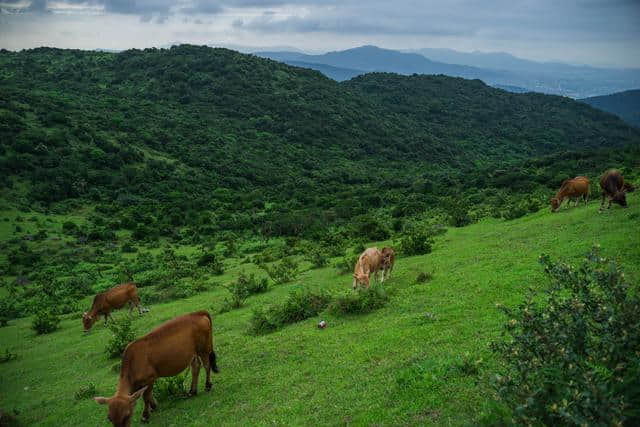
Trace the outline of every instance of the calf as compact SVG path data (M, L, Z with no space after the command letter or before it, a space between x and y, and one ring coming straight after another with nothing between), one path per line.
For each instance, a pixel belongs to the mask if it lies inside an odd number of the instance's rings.
M144 336L130 343L123 352L119 382L114 396L110 398L95 397L96 403L108 405L108 417L114 426L130 427L133 412L138 399L143 395L144 407L141 421L146 422L150 415L150 411L156 409L157 403L153 398L152 391L155 380L160 377L169 377L177 375L190 365L192 373L191 395L197 394L198 375L201 364L205 365L206 373L205 391L211 390L211 370L217 373L216 355L213 349L212 326L211 317L207 311L199 311L174 318L164 323Z
M368 289L370 286L370 275L373 271L376 283L378 280L378 275L379 271L382 267L382 254L376 247L366 249L360 256L354 268L353 283L353 289L356 289L358 284L364 284Z
M565 198L568 198L567 206L569 206L572 197L576 199L576 205L578 202L581 196L586 204L588 202L589 184L589 179L583 176L579 176L572 179L568 179L563 182L560 189L554 198L551 199L552 211L553 212L557 211Z
M395 260L395 253L392 247L384 247L381 252L383 260L382 273L383 280L388 279L394 266Z
M132 313L134 305L138 310L140 315L142 315L142 310L137 292L137 287L135 283L130 282L118 285L104 292L97 294L94 298L92 306L89 312L83 313L83 324L85 333L89 331L99 316L103 315L106 323L108 318L111 317L111 310L120 309L128 303L130 304L130 314Z
M602 199L600 208L600 212L604 208L605 197L608 198L608 204L607 209L610 208L612 201L626 208L627 207L625 183L623 175L619 171L612 169L607 171L600 177L600 183Z

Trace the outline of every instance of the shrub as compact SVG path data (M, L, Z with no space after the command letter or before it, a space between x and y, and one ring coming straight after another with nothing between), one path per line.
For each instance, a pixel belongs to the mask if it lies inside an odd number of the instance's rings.
M328 263L328 258L326 253L320 248L316 247L311 250L308 256L308 260L312 263L313 268L320 268L325 267Z
M82 386L74 393L75 400L80 400L96 396L97 392L95 385L93 383L89 382L86 386Z
M10 297L0 299L0 327L3 327L7 325L9 320L16 318L19 314L19 310L16 305L16 300L15 296L8 296Z
M8 348L6 348L4 354L0 354L0 363L6 363L12 360L18 359L17 358L17 354L13 353L10 352Z
M137 247L136 247L129 243L125 243L122 247L122 252L125 253L134 253L138 251Z
M69 235L75 235L78 231L78 227L74 222L70 221L67 221L63 223L62 228L63 233Z
M183 397L187 394L185 384L189 370L191 369L187 369L180 374L170 377L158 378L154 384L154 388L153 391L158 400L173 400L177 398Z
M268 291L268 282L267 278L262 278L260 281L256 280L255 275L246 276L244 272L241 272L237 280L230 285L224 286L230 294L230 297L225 300L225 303L220 312L225 312L233 309L242 307L247 298L252 294L262 293Z
M345 274L352 273L355 265L358 260L360 252L350 252L346 251L348 252L339 260L335 263L335 267L337 270L338 274Z
M381 286L375 286L370 288L360 288L355 292L348 292L335 298L330 304L329 309L333 314L362 314L370 312L382 307L386 304L389 298L387 294Z
M298 266L297 262L289 258L285 258L280 262L270 267L266 265L262 265L261 268L265 270L269 276L274 282L276 284L280 284L287 283L293 281L297 277L299 273Z
M416 278L416 283L420 284L424 283L433 279L433 277L432 273L428 272L420 272Z
M59 317L53 312L49 309L39 309L36 313L32 323L32 329L39 335L51 333L57 329L60 321Z
M504 371L497 381L498 391L501 397L513 410L512 416L516 424L575 425L638 425L640 421L640 324L640 298L635 290L629 285L615 263L601 257L595 247L580 268L553 262L545 255L540 260L551 283L542 295L531 292L525 302L515 309L502 308L509 318L504 328L505 341L493 343L493 350L499 354L504 362Z
M429 232L425 230L414 229L408 231L401 237L400 244L400 248L402 253L409 256L414 255L421 255L430 253L432 250L433 238Z
M268 333L280 328L288 324L298 322L317 315L328 307L332 297L324 291L292 291L282 305L274 305L265 310L258 309L254 311L251 320L251 329L253 333L260 334Z
M210 272L215 275L222 275L224 272L223 264L221 260L212 252L207 252L209 253L205 253L198 259L197 264L200 267L207 267Z
M120 357L129 343L135 339L135 332L132 323L131 317L127 316L123 316L120 320L110 323L108 327L112 334L107 345L105 350L110 358Z

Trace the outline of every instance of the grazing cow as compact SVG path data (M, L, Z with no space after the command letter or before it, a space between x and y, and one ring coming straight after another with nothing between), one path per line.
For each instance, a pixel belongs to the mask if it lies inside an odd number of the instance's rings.
M197 394L198 375L201 364L205 366L206 374L205 388L208 392L212 388L211 377L211 370L217 373L216 355L213 349L212 326L211 317L207 311L199 311L177 317L164 323L144 336L130 343L123 352L119 382L114 396L110 398L95 397L96 403L109 405L108 417L114 426L129 427L137 400L142 396L144 400L143 423L148 420L151 410L156 410L157 404L153 398L152 391L155 380L160 377L171 377L179 374L190 365L192 373L191 395Z
M588 202L589 184L589 178L582 176L577 176L577 177L563 181L560 189L554 198L551 198L552 212L556 212L565 198L568 198L567 207L569 206L572 198L575 198L577 205L581 196L586 204Z
M135 283L131 282L118 285L104 292L97 294L94 298L92 306L89 312L83 313L83 317L84 333L88 332L99 317L103 314L106 325L107 319L111 317L111 310L120 309L128 303L130 303L130 314L132 313L134 306L138 309L140 315L142 315L143 311L140 305L140 301L137 292L137 287Z
M610 208L612 201L626 208L627 207L626 198L626 190L623 176L617 169L609 169L600 177L600 185L602 192L602 199L600 208L600 212L604 208L605 197L608 197L608 209Z
M370 275L373 271L376 283L378 280L378 275L379 271L382 267L382 254L376 247L366 249L360 256L354 268L353 283L353 289L356 289L358 284L364 284L368 289L370 286Z
M388 279L393 269L395 261L395 253L392 247L384 247L381 252L383 259L382 276L383 280Z

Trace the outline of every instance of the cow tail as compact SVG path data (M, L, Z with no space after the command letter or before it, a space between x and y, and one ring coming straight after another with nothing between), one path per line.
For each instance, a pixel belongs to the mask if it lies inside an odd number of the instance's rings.
M209 354L209 362L210 366L214 373L219 373L219 369L216 362L217 358L215 351L213 349L213 345ZM213 330L213 326L211 317L209 313L205 311L205 313L208 318L210 322L211 327ZM211 336L212 344L213 342L213 336Z
M209 354L209 360L210 366L214 373L219 373L219 369L216 362L216 356L215 351L212 350Z

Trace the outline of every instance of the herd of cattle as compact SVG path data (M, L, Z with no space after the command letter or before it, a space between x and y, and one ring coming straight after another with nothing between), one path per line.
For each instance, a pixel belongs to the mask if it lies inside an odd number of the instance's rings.
M617 170L613 169L607 171L600 177L600 185L602 197L600 211L604 206L605 198L608 198L608 210L613 202L627 208L626 197L626 192L632 192L634 188L629 183L625 183L623 175ZM569 206L572 199L575 199L575 205L579 203L581 197L586 204L588 201L590 179L584 176L577 176L576 178L564 180L556 196L551 199L552 213L558 210L564 199L567 199L567 206Z
M157 406L152 393L154 383L157 378L175 376L191 365L192 375L190 394L196 395L200 367L204 365L206 372L205 390L211 390L211 371L218 372L213 344L211 316L205 311L198 311L169 320L127 346L123 354L118 385L114 397L95 397L96 403L108 405L108 417L114 426L129 426L137 400L142 396L144 401L142 420L147 421L152 410ZM95 296L91 309L83 314L83 324L85 333L89 331L96 320L104 315L105 325L112 311L130 304L130 315L136 306L140 315L145 311L140 305L135 283L123 283ZM354 268L353 289L362 284L369 289L372 273L377 283L381 271L381 282L390 277L395 261L395 251L390 247L384 247L381 251L374 247L366 249L359 257ZM604 206L605 197L609 200L608 209L613 201L626 208L626 191L633 191L633 187L625 183L622 174L616 170L608 170L601 177L602 202L600 209ZM564 181L556 196L551 199L552 211L557 211L564 199L575 199L576 205L581 197L587 203L589 190L589 179L583 176Z

